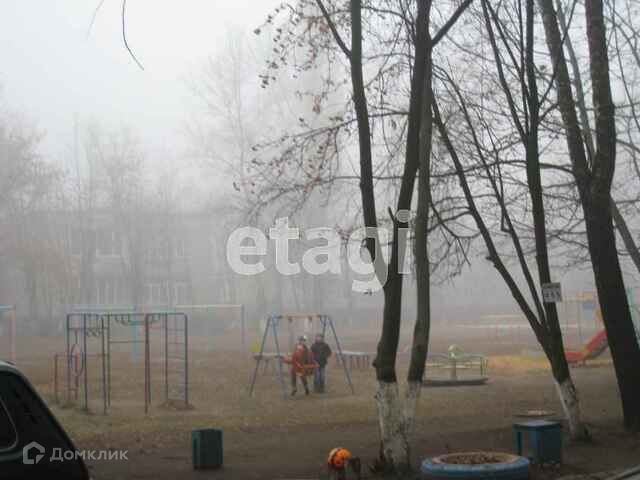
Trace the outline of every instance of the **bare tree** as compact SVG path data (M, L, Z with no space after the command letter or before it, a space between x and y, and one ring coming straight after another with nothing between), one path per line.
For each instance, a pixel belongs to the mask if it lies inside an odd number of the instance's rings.
M129 300L136 307L143 304L144 287L148 257L145 240L146 230L144 221L145 213L145 200L147 196L143 179L143 159L138 142L132 132L126 129L115 130L110 132L101 130L97 125L89 130L87 140L89 161L94 164L100 178L99 187L101 195L100 201L109 219L107 227L113 228L109 232L115 234L114 245L120 258L124 276L128 284Z
M14 267L20 274L16 281L25 287L29 318L39 333L52 333L57 306L68 299L72 283L72 274L65 234L60 216L61 194L63 187L62 172L42 159L38 151L41 135L17 116L0 117L0 165L4 173L0 206L0 217L5 227L0 243L2 250L1 254L7 258L8 264Z
M586 431L581 421L577 394L566 362L556 304L543 302L539 287L551 282L546 214L543 191L540 128L544 111L548 108L547 94L539 94L540 75L534 56L534 0L505 2L497 7L483 0L475 13L476 23L466 26L467 41L488 45L490 58L469 50L459 44L451 48L445 61L450 67L437 69L436 75L440 89L433 107L438 131L451 159L469 209L489 253L487 257L494 265L526 318L551 365L554 378L573 438L585 438ZM476 71L459 73L459 65L464 65L466 56L475 56L477 63ZM527 259L534 254L538 279ZM510 267L509 254L515 257L515 267ZM522 287L517 280L518 269L524 283ZM439 163L448 163L446 158L440 158Z
M431 192L431 66L432 49L447 33L470 3L464 2L449 13L432 37L430 32L431 2L422 0L414 2L364 2L353 0L347 3L317 1L299 1L288 16L289 22L277 28L276 40L284 59L289 49L301 45L308 47L308 56L295 67L302 71L312 68L321 52L328 56L331 66L342 63L350 81L348 88L327 78L323 81L321 93L315 96L321 101L332 93L348 91L349 106L344 113L330 115L328 125L305 128L301 134L288 134L276 144L284 161L270 162L262 171L292 162L299 167L304 183L276 181L267 184L276 185L267 201L274 201L287 195L305 201L311 190L349 178L358 182L363 223L369 230L366 247L383 287L384 297L383 324L374 365L378 382L377 399L381 437L382 469L405 469L411 464L409 442L427 354L430 313L429 295L430 265L427 234L431 231L430 211L434 209ZM396 372L396 361L401 321L404 259L407 254L402 237L413 226L414 257L419 291L412 351L405 397L400 394ZM344 133L351 134L352 129L358 133L358 173L352 177L339 175L329 162L340 157L339 140ZM382 263L381 246L375 229L388 220L381 220L376 203L381 199L395 203L395 212L389 211L391 234L389 265ZM388 163L383 168L394 169L394 175L378 175L374 154L380 148L371 141L387 121L396 133L389 136L382 130ZM416 178L418 182L417 217L413 224L409 224ZM376 198L377 180L391 180L392 184L385 194ZM408 87L408 97L392 95L392 81ZM302 154L316 148L312 172L306 167L311 161ZM376 30L380 18L388 20L387 27ZM381 50L365 54L364 45ZM392 109L391 99L398 102L396 111ZM289 23L300 29L293 33ZM369 78L365 71L377 72ZM266 21L273 24L273 16Z
M565 39L566 51L571 69L576 97L576 102L586 150L589 158L594 158L596 150L586 99L584 84L577 56L572 42L571 35L566 34ZM621 42L618 37L623 37L628 44L632 36L638 36L632 28L633 34L628 34L624 27L625 22L618 22L616 18L620 16L613 4L610 8L611 14L611 21L614 39L614 53L618 60L619 66L619 73L627 100L627 105L636 127L640 127L636 114L635 100L632 96L624 65L621 60L623 55ZM610 198L612 218L625 247L638 272L640 272L640 252L631 231L617 202L613 197ZM557 1L557 13L560 26L564 32L568 32L568 26L562 3ZM632 55L632 59L640 69L640 59L634 47L630 50L636 54ZM633 137L628 130L630 144L634 144ZM632 159L634 154L632 149L631 153ZM630 12L629 7L625 11Z
M595 149L591 158L587 156L563 46L563 36L559 27L557 13L552 0L539 0L547 44L554 68L554 75L557 86L557 99L565 131L568 150L572 163L572 168L584 213L589 252L593 266L596 285L620 390L626 427L635 430L640 429L640 370L636 368L640 361L640 349L637 343L616 247L616 240L611 212L611 189L616 163L616 121L614 104L612 99L606 29L602 1L596 0L585 3L584 10L588 44L595 125Z

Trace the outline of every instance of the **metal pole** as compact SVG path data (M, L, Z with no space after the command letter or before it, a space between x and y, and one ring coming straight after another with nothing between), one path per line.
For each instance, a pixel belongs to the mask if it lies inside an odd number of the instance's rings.
M110 329L111 321L111 317L108 317L107 326L107 403L110 408L111 392L111 347L110 349L111 341L111 333Z
M582 315L578 315L577 318L579 340L581 346L583 343L583 338L581 320Z
M101 335L101 346L102 374L102 382L103 404L103 412L106 416L107 412L107 401L106 368L105 333L105 328L104 317L102 316L100 317L101 329L100 333Z
M245 315L245 311L244 304L241 304L240 311L241 309L241 337L242 349L243 353L247 354L246 341L246 332Z
M212 316L206 315L206 310L205 313L205 329L206 343L208 351L212 351L211 341L212 343L211 336L211 326L213 322L214 318L214 310L212 310L211 315Z
M70 345L70 314L66 314L66 353L65 357L66 369L66 400L69 404L71 400L70 396L71 384L71 368Z
M84 375L84 407L87 412L88 410L88 375L87 352L87 321L86 314L83 314L83 354L82 352Z
M164 319L164 360L165 392L165 404L168 404L169 398L168 373L168 362L169 358L168 347L168 316L169 315L165 314Z
M149 377L148 352L148 316L145 314L143 318L144 322L144 356L145 360L144 369L144 374L145 376L144 381L145 397L144 395L145 405L145 414L149 413L148 412L149 398Z
M336 344L337 349L339 353L340 357L342 357L342 350L335 328L332 321L331 317L325 315L325 322L328 322L329 326L333 332ZM343 368L351 390L354 395L355 391L351 379L349 371L343 360Z
M13 364L16 364L16 338L17 330L15 305L10 313L10 331L11 353L11 360Z
M132 323L133 333L133 352L134 362L137 364L139 360L138 326ZM133 320L135 320L135 316L138 309L137 305L134 307ZM130 321L132 318L131 314L127 315L127 316Z
M268 317L266 326L264 331L259 354L256 360L256 365L250 387L250 393L249 391L250 397L253 393L254 387L256 380L259 367L260 363L261 363L264 351L264 348L269 329L271 322L271 317Z
M272 321L271 323L273 331L275 345L277 354L276 359L278 367L278 374L280 382L282 387L283 392L283 396L286 400L287 396L286 389L282 369L282 358L279 346L278 338L277 333L277 321Z
M75 373L74 376L74 399L77 403L79 397L80 381L80 373ZM75 372L79 372L78 364L80 355L73 355L73 359L75 370ZM79 344L79 327L74 330L74 346Z
M151 343L150 345L151 340L150 337L151 331L150 329L154 322L155 314L151 314L147 322L147 326L145 335L146 335L147 354L148 374L148 393L149 405L151 404L152 390L152 385L151 372L152 374L151 365Z
M184 324L184 352L185 350L184 359L184 391L185 407L189 407L188 390L188 318L186 314L183 314Z

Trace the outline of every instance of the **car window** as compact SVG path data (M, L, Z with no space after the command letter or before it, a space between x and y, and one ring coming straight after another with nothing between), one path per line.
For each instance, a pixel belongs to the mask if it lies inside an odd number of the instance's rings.
M6 409L0 397L0 451L6 450L12 448L17 442L17 433L13 422Z

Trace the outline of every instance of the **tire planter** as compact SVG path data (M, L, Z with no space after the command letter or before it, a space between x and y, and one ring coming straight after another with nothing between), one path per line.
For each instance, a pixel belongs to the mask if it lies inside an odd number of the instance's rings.
M468 452L443 455L427 459L421 465L422 479L436 480L455 479L477 479L524 480L529 479L530 463L526 458L511 454L488 452Z

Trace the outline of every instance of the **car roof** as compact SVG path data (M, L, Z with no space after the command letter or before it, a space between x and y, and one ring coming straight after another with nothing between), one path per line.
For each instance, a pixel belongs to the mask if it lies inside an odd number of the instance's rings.
M23 376L19 370L15 365L10 362L0 360L0 371L8 371L14 373L18 375Z

